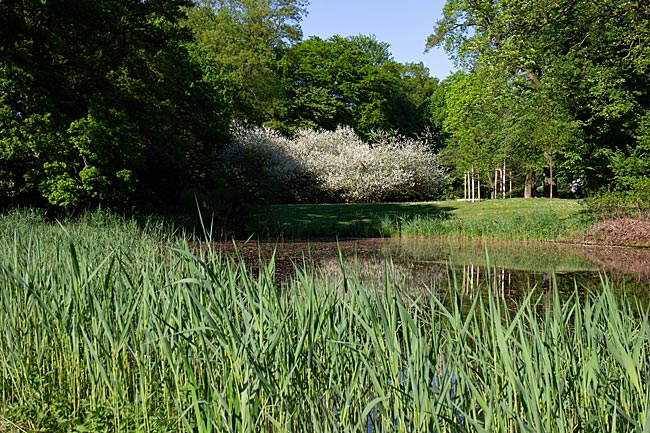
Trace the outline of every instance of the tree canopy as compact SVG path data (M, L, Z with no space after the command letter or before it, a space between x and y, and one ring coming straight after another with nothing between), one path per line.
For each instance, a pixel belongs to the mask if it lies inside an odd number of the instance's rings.
M228 120L222 115L223 103L214 89L205 85L199 69L190 59L184 45L191 35L180 25L184 8L192 6L190 2L183 0L152 2L105 0L67 0L54 2L30 1L12 1L0 3L0 54L0 184L5 196L40 196L53 205L76 207L102 202L123 203L126 199L164 202L175 196L183 186L191 182L192 156L224 135Z
M306 0L200 0L188 11L187 24L194 36L194 40L190 45L190 50L202 67L207 81L227 95L235 117L256 124L262 123L272 117L283 104L283 95L279 80L275 72L277 62L283 51L303 37L299 23L306 12Z
M362 136L367 137L374 131L398 130L402 134L411 135L421 132L430 124L427 100L436 88L437 80L429 77L427 69L421 64L399 64L393 60L388 44L378 41L372 36L357 35L348 37L334 36L326 40L315 37L300 42L287 51L280 61L278 68L287 100L286 117L277 120L287 129L304 128L321 128L332 130L341 125L351 126Z
M647 43L650 38L650 8L647 1L524 0L515 2L510 0L482 1L450 0L445 4L443 18L436 23L434 33L428 38L428 47L443 45L465 73L454 78L456 90L448 93L451 106L447 126L456 143L462 144L474 140L480 123L505 136L496 140L514 158L533 168L543 153L554 155L568 177L586 176L592 189L607 184L622 166L613 163L613 154L621 160L634 155L645 133L642 124L650 107L648 73L650 54ZM465 98L474 100L474 111L469 110L459 100ZM484 104L483 109L476 112L477 104ZM468 82L483 83L478 88ZM637 175L648 175L642 169ZM517 152L517 146L527 154Z
M122 207L169 208L200 192L218 196L224 184L215 165L215 155L232 141L231 132L235 125L270 127L288 136L306 128L334 131L347 126L368 143L378 133L387 132L422 139L430 150L444 151L445 161L459 171L475 168L488 173L505 162L519 174L519 182L530 195L535 181L550 171L562 185L581 177L592 191L602 187L626 190L650 187L650 6L647 0L448 0L426 46L444 46L460 70L440 83L423 64L395 62L388 44L368 35L303 38L300 23L308 8L308 0L97 0L7 0L0 3L0 199L4 202L26 202L70 209L106 204ZM230 177L245 183L235 172Z

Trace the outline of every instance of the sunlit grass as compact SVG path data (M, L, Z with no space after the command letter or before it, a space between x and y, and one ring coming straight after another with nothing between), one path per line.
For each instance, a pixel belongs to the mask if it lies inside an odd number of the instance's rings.
M516 199L488 200L480 202L449 201L420 203L329 204L323 205L278 205L273 207L270 219L264 221L266 226L259 231L263 234L281 234L288 237L329 236L392 237L409 236L483 238L506 239L535 239L552 240L567 237L588 226L590 222L583 213L583 206L577 200Z
M645 432L649 427L650 322L647 311L629 301L615 298L606 279L597 292L577 292L567 301L532 290L516 307L492 296L490 285L480 286L486 296L459 296L454 277L443 287L423 287L409 295L396 289L389 264L382 289L370 291L344 262L340 278L315 278L314 270L302 270L288 287L277 287L273 262L263 263L254 278L238 260L224 257L207 246L196 252L178 238L164 235L164 227L102 217L82 223L60 225L44 223L37 214L0 216L0 393L0 431L172 431L203 432L368 431L424 431L455 432L584 431Z

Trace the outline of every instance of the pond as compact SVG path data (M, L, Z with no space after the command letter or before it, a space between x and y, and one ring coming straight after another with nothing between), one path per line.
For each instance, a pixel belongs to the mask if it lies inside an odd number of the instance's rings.
M347 270L368 285L382 287L387 276L396 288L411 291L425 290L447 284L451 280L469 296L481 286L487 286L503 297L518 297L534 288L541 290L551 289L554 280L561 292L572 293L576 286L581 290L597 289L602 286L601 278L609 279L618 291L625 291L643 299L650 298L650 249L592 246L542 242L490 241L408 238L387 238L383 239L350 239L335 241L327 240L283 242L249 242L237 244L238 253L255 269L260 257L268 260L274 253L278 278L287 281L295 274L295 266L307 265L329 278L340 277L339 250ZM233 253L233 243L223 243L218 246L228 254Z

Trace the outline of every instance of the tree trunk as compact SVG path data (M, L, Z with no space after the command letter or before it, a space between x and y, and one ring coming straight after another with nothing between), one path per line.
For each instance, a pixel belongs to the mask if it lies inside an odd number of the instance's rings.
M533 170L529 170L526 174L524 193L524 198L532 198L534 189L535 187L535 175Z

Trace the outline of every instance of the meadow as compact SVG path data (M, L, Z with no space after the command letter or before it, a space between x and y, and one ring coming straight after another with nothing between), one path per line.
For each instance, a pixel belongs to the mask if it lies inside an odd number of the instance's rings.
M182 232L152 220L125 220L99 211L74 222L48 222L36 211L16 211L0 216L0 372L0 431L186 432L385 431L567 432L572 431L647 432L649 428L650 323L648 310L628 298L616 296L607 278L593 291L578 287L567 300L531 287L528 296L514 304L493 296L488 283L477 297L460 296L455 277L445 285L403 292L394 284L390 263L386 263L383 288L368 289L343 259L339 278L323 278L316 269L297 269L295 279L278 286L273 259L261 263L255 275L236 255L225 256L210 243L194 244Z
M272 206L269 212L257 216L257 232L274 236L281 235L287 238L297 238L327 236L376 237L420 237L489 239L552 240L567 237L589 225L590 220L585 208L578 200L556 199L516 199L486 200L479 202L449 201L404 203L330 204L278 205Z

